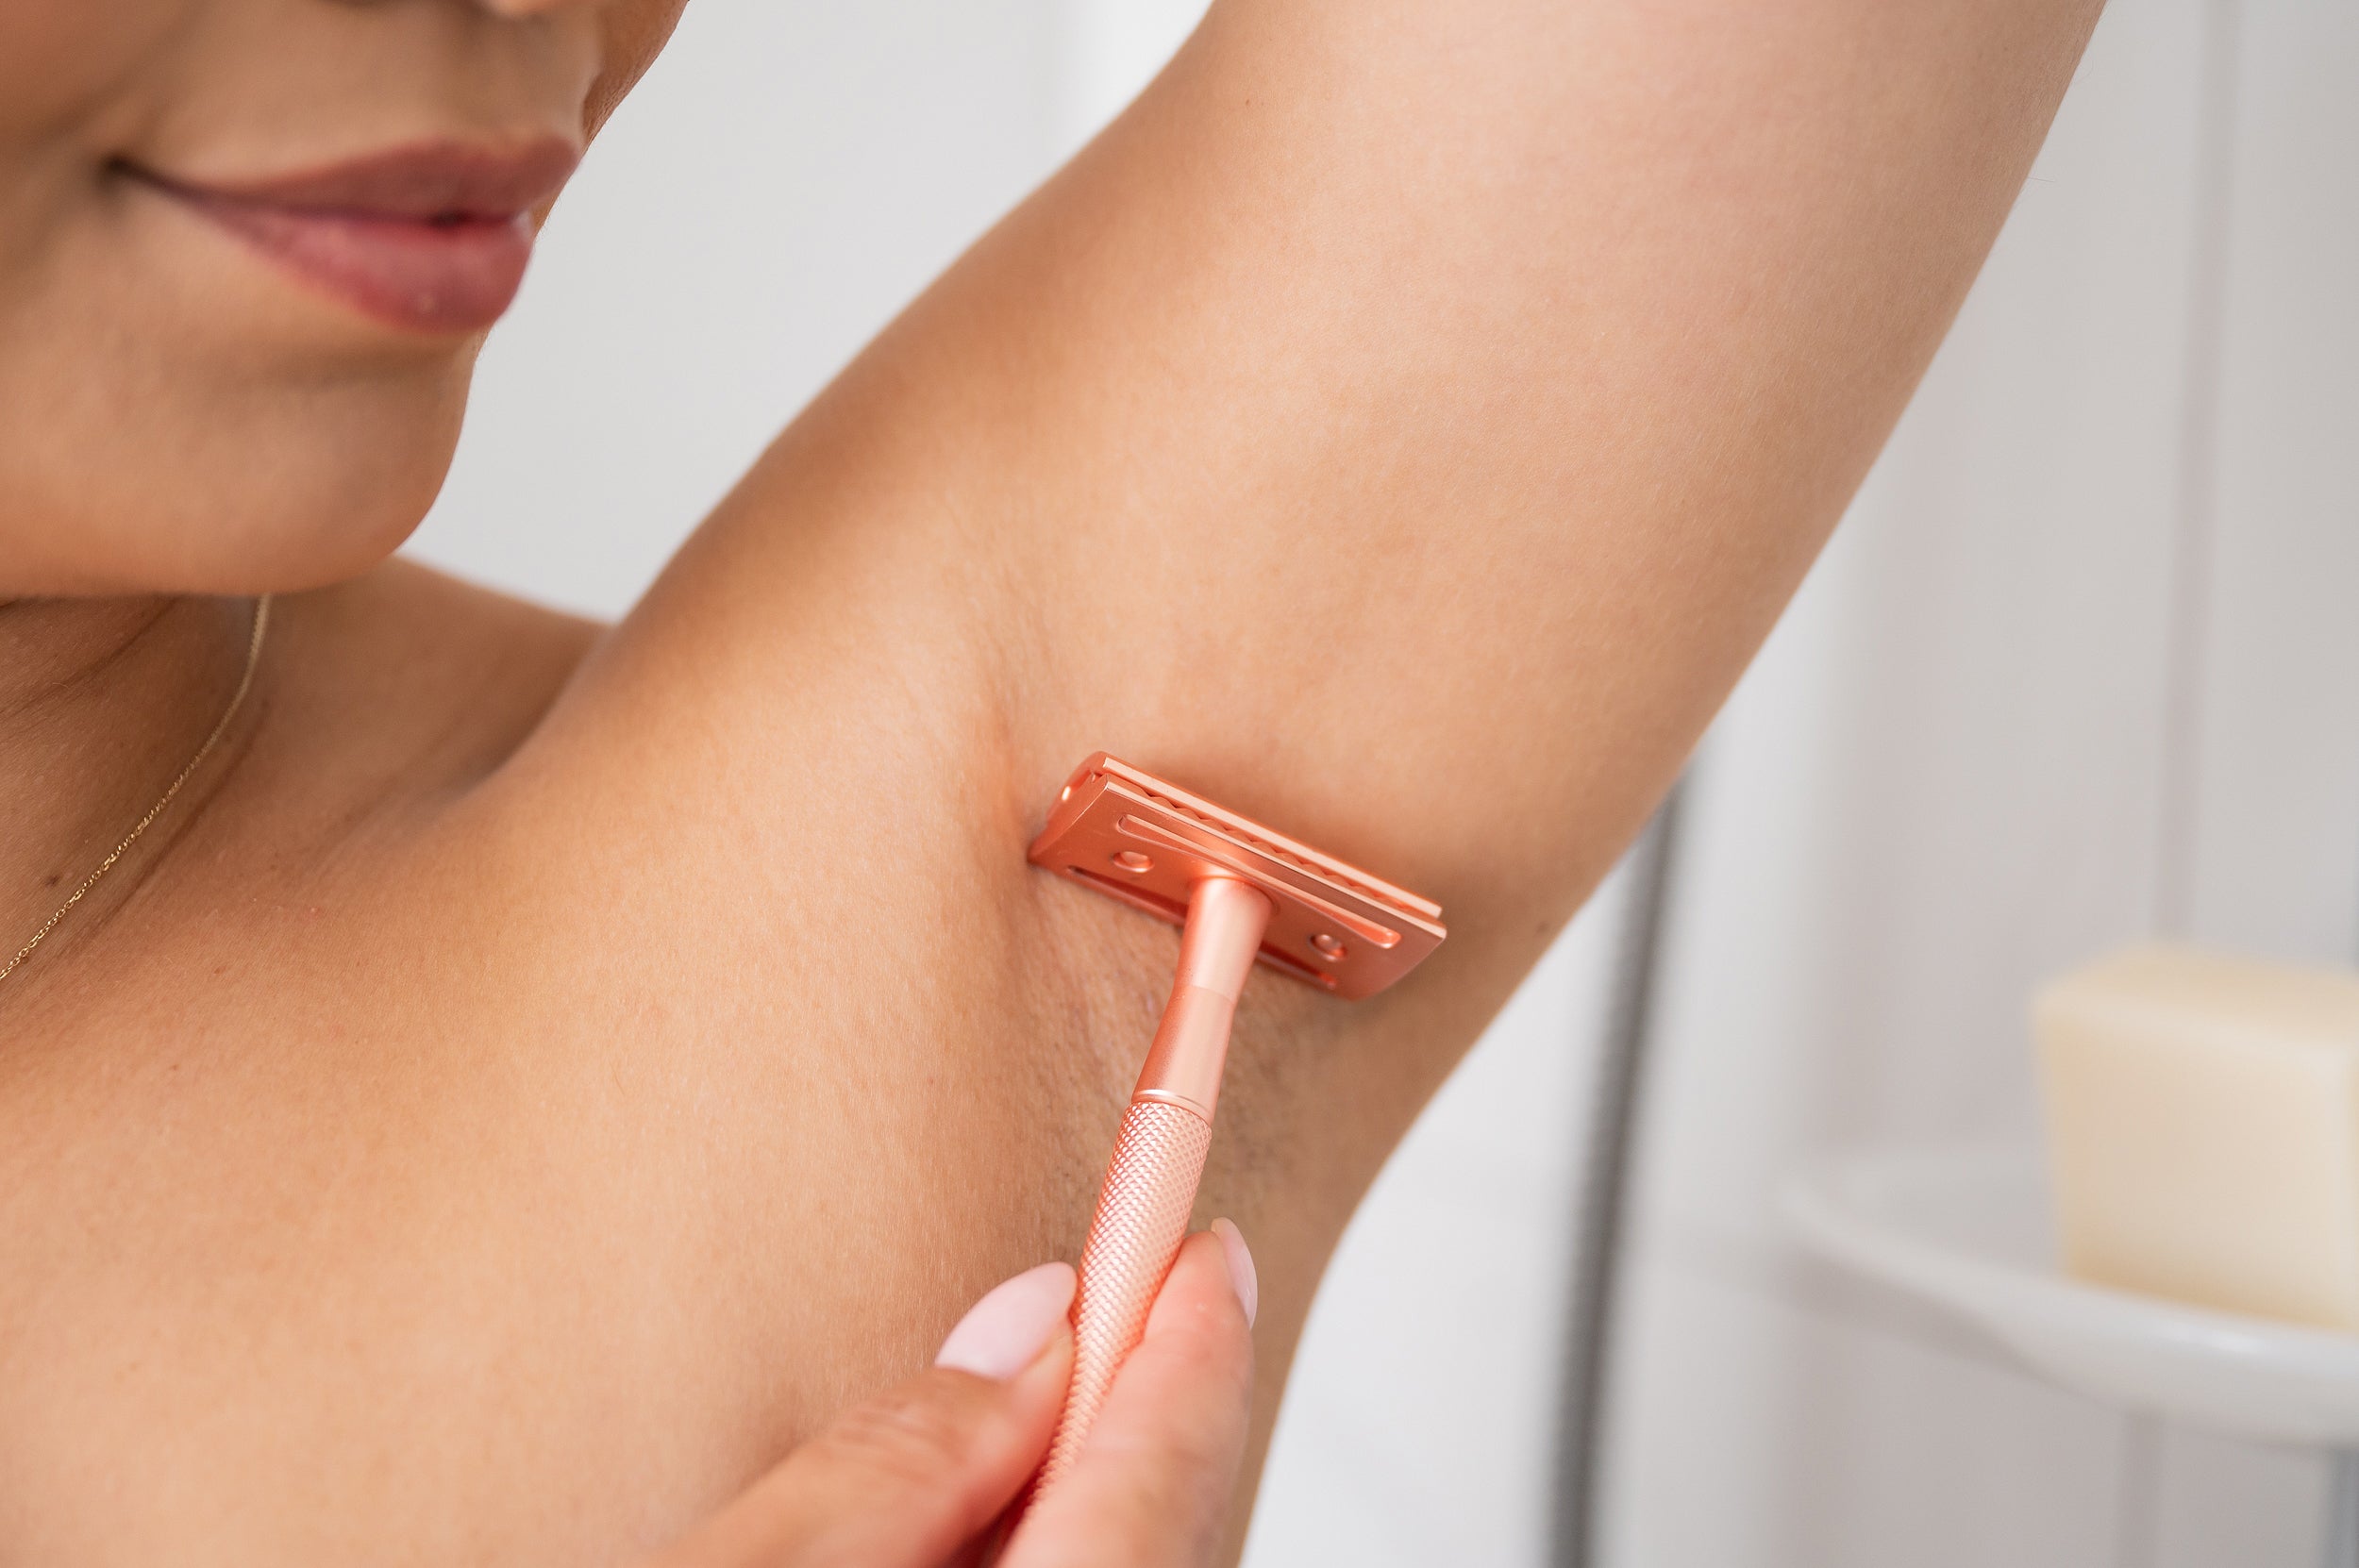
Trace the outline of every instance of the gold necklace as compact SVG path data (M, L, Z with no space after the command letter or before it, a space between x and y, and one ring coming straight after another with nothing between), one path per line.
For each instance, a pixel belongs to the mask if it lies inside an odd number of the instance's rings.
M251 688L267 629L271 596L266 594L257 600L244 668L235 692L208 737L161 795L63 903L5 964L0 964L0 982L8 978L124 856L176 798L176 794L214 750L241 709Z

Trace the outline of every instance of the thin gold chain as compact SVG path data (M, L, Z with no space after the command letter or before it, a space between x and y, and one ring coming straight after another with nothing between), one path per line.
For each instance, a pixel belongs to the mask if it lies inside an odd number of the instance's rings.
M240 710L252 686L267 629L271 598L265 594L257 600L244 667L235 692L208 737L156 802L21 948L0 969L0 981L5 981L117 863L172 803L179 792L216 748Z

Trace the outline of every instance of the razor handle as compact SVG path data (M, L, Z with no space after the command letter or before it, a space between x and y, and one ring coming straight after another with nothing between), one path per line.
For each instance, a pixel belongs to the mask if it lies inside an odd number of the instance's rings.
M1044 1493L1073 1466L1122 1364L1143 1337L1147 1316L1185 1235L1212 1135L1212 1122L1195 1109L1164 1099L1134 1097L1125 1113L1085 1244L1075 1308L1075 1362L1068 1397L1036 1489Z
M1124 1360L1141 1341L1151 1308L1184 1238L1206 1158L1235 1006L1273 910L1270 899L1239 878L1207 875L1191 888L1173 991L1123 1120L1084 1247L1074 1313L1076 1363L1065 1407L1032 1495L1043 1494L1075 1464Z

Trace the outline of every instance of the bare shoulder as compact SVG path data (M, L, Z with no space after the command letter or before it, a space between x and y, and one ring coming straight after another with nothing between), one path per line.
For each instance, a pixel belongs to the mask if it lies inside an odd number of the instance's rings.
M444 792L481 781L513 755L544 719L604 627L471 584L398 558L354 581L277 600L273 607L266 737L274 757L310 773L301 792L314 800L335 795L345 809L358 804L346 792Z

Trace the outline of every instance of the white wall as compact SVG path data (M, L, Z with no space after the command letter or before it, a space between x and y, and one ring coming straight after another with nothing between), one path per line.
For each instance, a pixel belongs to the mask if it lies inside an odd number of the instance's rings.
M689 6L673 42L613 119L553 216L515 308L488 343L454 474L409 552L470 576L592 613L612 616L633 601L677 545L795 410L946 261L1049 171L1063 132L1059 15L1045 0L895 0L892 5L824 6L702 0Z
M1707 752L1678 900L1617 1400L1609 1561L1636 1568L2307 1568L2318 1547L2321 1462L2130 1419L2042 1385L1981 1339L1799 1258L1770 1209L1777 1178L1812 1152L1858 1144L2033 1141L2036 1126L2023 1006L2034 981L2111 943L2158 929L2305 959L2359 958L2359 539L2350 453L2359 449L2359 317L2349 288L2359 268L2359 26L2348 8L2280 0L2142 0L2107 14L2030 187L1933 371L1819 570L1724 718Z

